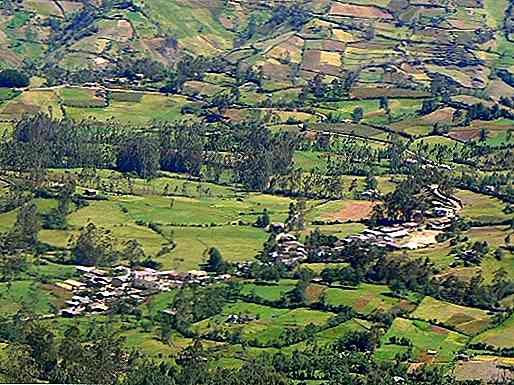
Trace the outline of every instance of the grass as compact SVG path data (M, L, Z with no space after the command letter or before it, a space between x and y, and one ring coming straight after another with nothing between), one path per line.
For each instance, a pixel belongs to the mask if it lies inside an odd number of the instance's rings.
M382 338L382 345L376 353L380 358L395 359L390 354L403 347L388 343L391 337L403 337L407 338L412 342L413 348L414 360L423 362L423 358L430 349L438 352L435 358L435 362L450 362L458 351L463 348L469 338L462 334L451 331L447 329L432 325L425 321L413 320L402 318L396 318L387 332Z
M95 91L90 89L81 88L75 87L68 87L62 89L60 93L60 97L62 98L64 105L74 107L103 107L106 103L103 99L95 95Z
M285 293L291 290L295 287L297 281L283 279L276 284L269 284L263 285L250 282L245 282L242 287L241 294L244 295L249 295L253 294L261 298L271 301L275 301L279 300Z
M408 303L401 303L401 300L390 296L391 292L388 286L368 284L361 284L354 289L345 289L332 287L327 289L325 292L326 303L333 305L340 305L352 307L357 312L363 314L368 315L378 310L382 310L386 311L398 306L408 306Z
M9 284L5 283L0 283L0 307L2 310L2 315L10 315L14 314L23 307L24 307L37 314L47 314L51 312L52 306L56 299L50 292L43 289L37 282L31 281L13 281Z
M324 153L317 152L311 151L296 151L294 154L294 160L295 166L302 168L304 171L308 172L316 168L323 170L326 169L327 159Z
M428 321L434 323L443 323L467 335L475 335L489 326L491 318L486 311L479 309L457 305L435 299L431 297L425 297L421 303L411 315L411 317Z
M129 123L135 125L142 125L148 123L153 120L174 121L181 118L181 107L186 104L186 99L179 96L174 96L170 97L156 94L144 94L139 102L129 102L112 100L109 106L101 108L97 108L93 109L76 107L65 107L68 114L72 119L81 120L87 118L95 118L102 121L112 118L123 123Z
M505 204L498 199L466 190L457 190L455 195L463 202L464 206L463 210L460 213L461 216L474 221L489 223L496 223L508 220L512 218L512 215L504 213Z
M305 327L309 323L320 325L329 320L335 314L331 313L301 308L291 310L287 309L279 309L251 303L239 302L225 306L221 314L195 324L192 328L201 334L215 330L235 331L240 330L244 339L258 341L261 344L271 345L287 329L297 329ZM226 320L230 314L248 314L256 318L256 319L243 325L226 323Z
M498 348L514 348L514 315L510 315L512 316L498 326L492 329L490 329L472 339L471 343L476 343L480 342L488 344Z
M505 239L508 234L512 234L512 230L509 229L509 226L492 226L490 227L483 227L473 228L464 234L470 238L470 242L481 241L487 241L491 248L491 252L482 260L480 267L482 275L487 282L491 282L496 271L502 268L507 272L511 279L514 279L514 254L504 249L503 257L499 261L494 257L493 252L495 249L505 245Z
M151 0L144 2L143 9L150 19L158 22L160 27L168 34L174 36L184 45L188 46L188 48L199 53L213 53L217 52L219 48L231 48L232 44L232 34L223 28L220 22L213 17L212 11L205 6L192 7L184 3L180 5L176 3L165 0Z
M198 266L206 261L206 252L211 247L217 247L226 261L239 261L252 260L262 248L263 244L269 235L261 230L253 227L223 226L221 227L196 228L190 227L176 227L172 229L177 246L169 255L158 259L163 264L163 268L171 268L181 271L185 271L198 268Z

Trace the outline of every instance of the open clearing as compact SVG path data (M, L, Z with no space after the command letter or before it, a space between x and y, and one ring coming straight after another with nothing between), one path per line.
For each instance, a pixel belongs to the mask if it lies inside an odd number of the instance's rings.
M487 328L491 321L491 316L484 310L461 306L442 301L437 300L431 297L425 297L421 303L411 315L411 317L428 321L432 323L441 323L449 326L467 335L475 335Z

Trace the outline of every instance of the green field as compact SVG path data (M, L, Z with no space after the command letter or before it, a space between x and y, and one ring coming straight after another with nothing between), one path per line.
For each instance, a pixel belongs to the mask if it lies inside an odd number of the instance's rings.
M474 335L485 329L490 325L491 317L486 311L478 309L456 305L446 302L437 300L431 297L426 297L411 315L411 317L428 321L432 323L442 323L451 327L467 335Z
M474 343L479 343L479 342L499 348L510 348L514 347L514 316L512 316L499 325L480 334L473 338L471 342Z
M370 284L361 284L355 289L328 288L325 292L326 303L333 305L339 305L352 307L357 313L368 315L376 311L381 310L387 311L395 307L403 309L412 309L412 304L407 301L392 297L390 289L386 286Z
M186 104L185 98L177 96L171 97L155 94L145 94L139 102L128 102L112 100L108 107L91 108L65 107L67 114L72 118L78 120L89 118L95 118L102 121L112 118L123 123L129 123L135 125L142 125L148 123L153 120L172 121L180 119L181 115L180 113L182 106Z
M247 340L254 341L260 344L272 344L287 329L296 329L304 327L308 324L321 325L334 315L330 313L300 308L292 310L286 309L280 309L249 303L239 302L234 304L230 304L226 306L221 314L204 321L197 323L192 328L203 334L213 330L222 330L229 333L238 330L242 331L242 337ZM243 325L226 323L226 318L232 314L248 314L257 319L248 322Z
M466 336L438 326L433 326L427 322L402 318L396 318L387 332L382 338L382 344L375 354L378 358L390 360L394 358L395 351L402 351L407 348L390 343L390 337L405 337L411 341L413 349L413 359L418 362L422 362L426 359L428 350L437 352L435 355L435 361L447 363L451 361L459 350L463 349L468 340Z
M480 222L491 223L496 223L508 220L512 218L512 215L504 213L505 204L497 198L495 198L465 190L458 190L455 195L463 202L464 207L460 214L462 216L471 220Z

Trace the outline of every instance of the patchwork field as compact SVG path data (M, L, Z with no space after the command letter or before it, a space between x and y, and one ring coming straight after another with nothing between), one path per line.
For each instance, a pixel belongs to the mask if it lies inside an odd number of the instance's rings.
M367 315L379 310L387 311L395 307L402 309L412 309L412 303L393 297L390 289L386 286L366 284L362 284L354 289L345 289L333 287L329 288L325 291L325 298L327 303L333 305L339 305L352 307L356 312Z
M512 215L504 212L505 204L498 199L475 193L470 191L458 190L455 195L463 202L464 207L460 214L462 216L471 220L488 223L498 223L512 218Z
M412 318L416 318L428 321L432 323L441 323L453 328L467 335L475 335L489 326L491 321L491 316L484 310L461 306L437 300L430 297L426 297L411 315Z
M472 339L471 343L484 343L493 346L497 348L510 348L514 347L514 316L512 316L499 325L480 334Z
M382 338L382 347L374 354L383 359L394 359L394 354L399 351L403 351L407 348L391 342L396 338L406 338L412 343L413 351L413 360L416 362L430 362L447 363L451 362L459 350L463 349L469 338L466 336L441 327L432 325L424 321L410 320L403 318L396 318L387 332Z

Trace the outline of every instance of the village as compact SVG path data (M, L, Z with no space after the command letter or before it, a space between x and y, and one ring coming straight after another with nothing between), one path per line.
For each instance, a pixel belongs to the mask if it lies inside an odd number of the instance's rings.
M430 207L423 212L414 212L410 222L364 229L361 233L352 235L341 239L336 242L333 248L321 247L317 255L322 259L326 258L337 258L340 251L353 242L366 242L373 246L387 249L392 251L397 250L414 250L427 247L436 242L437 235L449 229L456 219L459 212L462 208L462 204L456 198L447 196L439 192L437 185L432 185L427 189L432 198L430 202ZM300 242L294 234L280 231L276 236L277 250L271 254L275 262L280 262L289 267L293 267L307 260L308 255L304 244ZM273 226L280 227L278 224Z
M230 274L213 275L201 270L194 270L182 273L173 271L159 271L149 268L138 270L122 266L117 266L110 271L99 269L95 267L76 266L78 278L56 283L56 286L72 293L72 298L64 303L68 306L60 311L60 315L64 317L75 317L93 313L102 313L109 312L116 303L122 300L127 302L131 305L136 306L144 301L148 296L158 293L181 287L187 284L206 285L211 283L225 281L231 278Z

